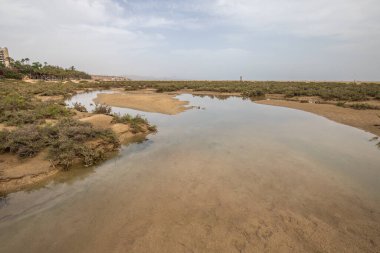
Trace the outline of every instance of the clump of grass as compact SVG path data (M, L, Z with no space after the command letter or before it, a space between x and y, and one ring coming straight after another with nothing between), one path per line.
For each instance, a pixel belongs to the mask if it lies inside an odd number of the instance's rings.
M137 133L145 131L144 127L146 126L148 131L152 132L156 132L157 130L156 126L152 125L152 126L148 123L147 119L143 118L141 115L137 115L134 117L128 114L123 115L117 114L113 114L113 123L118 123L129 124L131 128L133 133Z
M95 110L94 108L93 113L99 114L103 114L110 115L112 111L112 108L110 106L102 104L96 104L95 106Z
M121 115L116 113L115 113L111 116L115 117L113 119L113 123L126 123L126 124L134 122L134 123L141 124L148 124L148 123L147 119L143 118L141 115L137 115L134 117L128 114Z
M148 131L153 132L151 133L156 133L157 132L157 128L156 125L149 125L148 127Z
M75 110L79 111L80 112L87 112L87 110L85 106L78 102L75 102L73 106Z

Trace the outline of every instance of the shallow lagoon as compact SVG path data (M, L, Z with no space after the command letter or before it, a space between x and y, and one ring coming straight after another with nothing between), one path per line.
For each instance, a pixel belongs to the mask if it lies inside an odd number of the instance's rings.
M380 245L380 151L373 142L369 142L373 135L357 129L336 123L315 115L292 109L259 105L237 97L221 99L184 94L177 97L196 107L178 115L172 116L113 107L114 112L136 114L142 114L158 127L158 134L149 136L144 142L123 147L119 155L94 168L76 169L62 174L53 181L30 190L9 194L0 206L0 252L248 252L257 251L312 252L317 251L346 252L378 252ZM93 99L98 92L78 94L70 100L69 104L78 101L90 108Z

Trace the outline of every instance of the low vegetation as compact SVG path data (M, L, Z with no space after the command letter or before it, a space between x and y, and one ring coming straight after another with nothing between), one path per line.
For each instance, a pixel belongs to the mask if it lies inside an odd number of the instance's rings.
M94 109L93 112L93 113L98 114L103 114L110 115L112 111L112 108L110 106L101 104L96 104Z
M87 110L85 106L80 103L76 102L75 102L73 106L74 109L80 112L87 112Z
M53 126L49 125L41 126L33 124L20 127L13 131L4 131L0 132L0 152L4 153L7 152L16 154L21 158L33 157L43 149L49 150L49 156L55 165L58 165L66 169L70 167L74 161L79 159L84 165L89 166L100 160L104 157L104 149L91 146L91 141L101 141L107 143L108 151L114 150L119 147L119 143L114 133L110 130L104 130L94 129L91 124L82 122L69 118L64 118Z
M34 84L14 80L4 79L0 81L0 124L7 126L15 126L16 129L0 131L0 153L11 153L23 158L33 157L43 150L47 150L51 161L53 165L66 169L74 163L81 163L85 166L89 166L103 159L106 154L118 148L120 144L116 136L111 130L97 129L90 124L73 119L75 113L73 109L67 108L63 100L67 97L75 94L77 90L82 90L95 88L104 89L110 88L107 84L88 82L77 83L67 82L42 82ZM146 120L139 116L135 117L114 115L114 121L129 124L133 132L139 132L147 128L151 131L155 130L155 126L150 126ZM111 115L111 107L103 105L98 105L94 112ZM86 107L79 103L72 105L76 111L87 112ZM56 100L42 101L40 98L46 96L61 96ZM52 124L49 120L55 120Z
M314 82L286 82L264 81L247 81L243 82L235 81L126 81L124 82L112 82L118 85L124 83L126 90L134 90L148 88L153 88L160 92L171 92L183 89L191 89L195 91L227 92L230 93L234 92L242 94L245 97L260 97L269 94L282 94L287 98L306 96L314 96L319 97L324 100L337 101L363 101L371 99L380 99L380 84L376 83L362 83Z
M76 83L70 81L60 82L40 82L32 84L16 80L0 79L0 124L18 127L12 131L0 131L0 153L8 152L16 154L20 157L30 157L45 149L49 150L50 158L55 165L67 168L76 160L81 160L86 165L90 165L101 159L105 153L99 146L108 147L107 150L111 150L119 146L118 142L113 133L107 130L94 129L91 125L77 121L72 118L74 114L73 110L67 108L63 101L67 97L74 95L78 90L109 89L113 87L123 88L127 90L134 90L146 88L153 88L160 92L175 91L183 89L191 89L195 91L230 92L236 92L247 98L263 97L267 94L282 94L287 98L306 96L318 97L324 100L334 101L339 106L348 107L359 110L374 109L380 109L376 106L362 101L380 99L380 84L370 83L317 83L295 82L261 82L203 81L129 81L107 82L92 82L84 81ZM156 131L156 127L148 124L146 120L140 116L133 117L129 115L112 114L111 107L104 105L97 105L93 113L111 114L114 118L112 123L122 123L129 124L134 133L148 130L152 132ZM78 103L73 105L74 109L81 112L87 111L83 105ZM57 96L57 100L40 99L40 97ZM48 120L53 120L55 124L47 124Z
M146 119L139 115L137 115L134 117L128 114L124 115L117 114L113 114L113 123L118 123L129 124L131 128L133 133L143 132L142 126L147 126L147 130L151 132L156 132L157 130L156 126L154 125L150 125Z
M345 102L339 102L335 104L340 107L351 108L357 110L380 110L380 107L378 106L366 103L351 103L349 104Z

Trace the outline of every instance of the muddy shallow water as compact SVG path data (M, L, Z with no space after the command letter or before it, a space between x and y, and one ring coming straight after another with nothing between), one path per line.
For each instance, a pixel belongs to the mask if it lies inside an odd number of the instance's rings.
M94 168L76 169L61 175L55 180L31 190L9 194L0 204L0 252L264 252L380 252L380 151L373 142L369 142L373 135L354 128L339 124L315 115L291 109L261 105L233 97L223 100L181 94L178 99L190 101L190 105L199 107L174 116L151 113L143 113L152 123L157 125L159 132L144 142L124 147L116 157ZM97 92L76 95L70 102L80 101L89 106ZM136 114L138 111L114 107L115 112Z

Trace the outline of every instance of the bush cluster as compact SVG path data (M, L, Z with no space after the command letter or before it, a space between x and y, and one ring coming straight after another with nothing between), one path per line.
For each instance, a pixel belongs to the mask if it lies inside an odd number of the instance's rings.
M112 111L112 108L110 106L102 104L96 104L94 109L93 112L93 113L98 114L103 114L110 115Z
M16 106L11 110L2 110L2 114L0 116L0 122L6 123L7 125L18 126L26 124L35 124L44 122L45 119L59 119L63 117L66 117L72 114L66 107L60 104L52 102L42 102L40 103L29 105L29 109L19 109L21 108L25 108L25 106Z
M104 150L98 149L90 146L88 141L99 140L112 149L116 149L120 145L117 138L111 130L106 130L94 129L91 124L82 122L69 118L63 118L55 126L46 126L28 125L18 128L13 131L0 131L0 153L8 152L16 154L21 158L32 157L42 150L46 148L48 149L50 157L55 164L67 169L78 158L84 165L89 166L104 158Z
M157 130L156 126L152 125L149 124L147 120L140 115L136 115L135 118L128 114L123 115L117 114L113 113L115 114L112 114L113 118L113 123L118 123L129 124L133 133L137 133L145 131L143 130L145 129L141 126L147 126L147 130L151 132L156 132Z
M73 106L75 110L79 111L80 112L87 112L87 110L85 106L80 103L76 102L75 102Z

